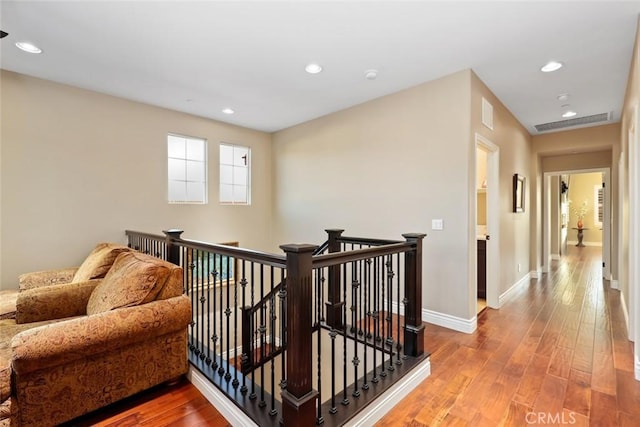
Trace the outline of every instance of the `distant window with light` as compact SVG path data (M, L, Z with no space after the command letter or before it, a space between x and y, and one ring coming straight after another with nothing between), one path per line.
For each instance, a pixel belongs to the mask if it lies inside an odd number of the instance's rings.
M168 154L168 202L179 204L207 204L207 153L206 140L198 138L169 134L167 138Z
M594 225L600 229L603 227L604 215L604 187L601 185L594 185Z
M248 205L251 203L250 178L250 148L242 146L223 143L220 146L220 204Z

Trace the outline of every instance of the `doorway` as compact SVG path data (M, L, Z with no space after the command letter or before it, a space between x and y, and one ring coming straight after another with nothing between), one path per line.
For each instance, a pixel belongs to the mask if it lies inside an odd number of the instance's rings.
M544 188L545 213L543 217L543 245L544 249L543 266L543 271L549 272L551 261L558 258L565 253L568 246L574 246L578 248L589 246L597 246L602 247L603 279L611 280L610 209L610 187L609 182L610 168L575 170L545 173Z
M478 275L474 292L470 297L473 301L473 305L478 313L486 307L499 309L499 256L498 252L500 239L499 228L500 205L499 200L499 147L481 135L475 134L476 146L476 176L474 192L476 203L475 221L477 253L476 262L476 268ZM484 293L484 298L478 297ZM482 292L482 285L484 285L484 292ZM484 275L481 274L484 266Z

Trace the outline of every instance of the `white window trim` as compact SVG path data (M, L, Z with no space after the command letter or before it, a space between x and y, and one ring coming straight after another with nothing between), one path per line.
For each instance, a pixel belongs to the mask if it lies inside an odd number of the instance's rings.
M248 150L247 151L246 166L247 173L245 190L246 190L246 201L222 200L222 189L221 175L219 182L219 196L218 198L221 205L247 206L251 205L252 188L251 181L251 166L252 160L251 147L243 145L225 142L220 142L219 147L219 153L221 147L225 146L228 147L236 147ZM219 167L222 172L222 166L228 166L237 167L233 164L223 164L221 159L219 159Z
M167 186L172 182L193 182L202 182L203 186L204 186L202 199L196 200L171 200L171 196L169 188L167 188L167 200L169 204L195 204L199 205L208 203L208 146L206 138L196 137L174 133L167 133L167 149L168 151L169 141L169 137L183 138L187 140L201 141L203 143L204 159L202 162L204 166L204 172L203 181L188 181L185 176L185 181L177 180L172 180L169 176L169 160L172 159L180 160L185 162L192 161L186 158L186 152L184 157L171 157L167 151Z

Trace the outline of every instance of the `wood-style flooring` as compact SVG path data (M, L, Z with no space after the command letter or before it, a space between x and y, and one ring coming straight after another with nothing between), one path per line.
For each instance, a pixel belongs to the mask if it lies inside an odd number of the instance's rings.
M551 273L522 287L500 310L485 309L479 317L477 332L466 334L427 324L424 344L431 353L432 374L381 420L376 426L501 426L549 425L640 426L640 382L634 381L632 344L628 340L619 294L602 277L600 248L588 247L580 248L570 247L569 253L554 263ZM118 426L148 425L153 426L224 426L229 425L191 384L182 382L171 387L160 387L104 409L77 421L73 425Z

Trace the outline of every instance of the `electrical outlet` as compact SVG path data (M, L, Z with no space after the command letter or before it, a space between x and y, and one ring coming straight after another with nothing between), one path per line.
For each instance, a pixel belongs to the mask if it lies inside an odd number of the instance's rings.
M432 230L443 230L443 220L441 219L432 219Z
M521 272L521 265L519 262L517 265L517 271L520 272Z

